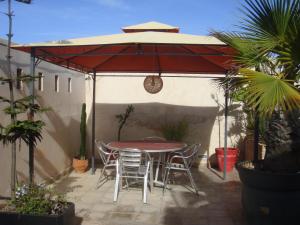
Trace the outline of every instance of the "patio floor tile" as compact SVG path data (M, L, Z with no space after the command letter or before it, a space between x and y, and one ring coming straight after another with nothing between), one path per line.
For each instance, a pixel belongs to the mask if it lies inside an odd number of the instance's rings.
M220 178L222 174L214 170L208 169L204 166L197 169L193 168L193 175L198 186L199 192L198 196L189 189L189 183L185 176L175 175L176 182L169 185L169 188L163 196L161 187L155 187L153 191L148 193L148 204L143 204L142 199L142 192L141 188L131 187L121 191L117 202L113 202L114 180L109 180L97 189L96 186L99 174L99 169L96 170L96 174L92 175L88 172L84 174L80 174L72 173L67 177L59 182L55 186L58 191L67 191L67 200L75 202L76 214L76 225L134 225L138 224L147 225L220 225L246 225L243 215L240 196L240 184L236 170L231 173L226 181Z

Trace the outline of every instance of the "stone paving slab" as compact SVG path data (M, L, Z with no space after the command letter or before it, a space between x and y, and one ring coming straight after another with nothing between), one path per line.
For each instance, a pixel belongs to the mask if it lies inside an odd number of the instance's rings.
M236 171L231 172L226 181L220 178L222 174L214 170L201 167L198 169L194 168L192 172L199 189L199 196L195 195L189 187L189 181L185 176L178 174L174 175L175 183L168 185L171 189L166 191L164 196L160 187L155 187L153 191L148 193L148 204L143 204L142 199L142 189L137 187L121 190L117 203L113 203L114 180L110 179L100 187L96 188L100 169L97 169L96 174L92 175L88 172L81 174L72 173L67 177L56 184L56 189L61 192L66 192L67 199L75 203L76 213L76 225L134 225L138 224L147 225L219 225L245 225L242 209L240 195L240 182Z

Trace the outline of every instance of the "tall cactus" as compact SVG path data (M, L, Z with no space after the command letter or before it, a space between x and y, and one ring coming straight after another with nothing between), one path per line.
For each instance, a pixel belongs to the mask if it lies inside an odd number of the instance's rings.
M80 131L81 136L80 151L79 153L80 159L85 159L86 155L86 103L83 103L82 106L81 116Z

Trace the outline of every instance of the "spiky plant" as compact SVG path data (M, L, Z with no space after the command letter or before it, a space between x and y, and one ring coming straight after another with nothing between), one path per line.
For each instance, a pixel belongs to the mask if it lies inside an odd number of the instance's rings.
M245 17L239 26L240 32L225 33L223 32L213 32L213 35L234 48L236 52L235 60L240 77L236 78L230 76L224 83L229 83L230 89L245 91L245 102L251 110L258 112L260 117L269 119L269 132L274 133L268 135L267 154L268 168L274 158L274 166L277 162L275 158L287 157L288 153L288 149L299 152L299 148L286 148L281 145L282 152L278 154L278 147L275 143L289 143L292 136L288 133L295 134L298 127L292 126L288 127L289 121L291 117L287 115L300 109L300 95L297 82L299 82L300 72L300 0L245 0L243 10ZM282 168L282 170L288 170L291 168ZM300 170L300 163L298 163L298 170ZM295 152L296 157L300 157ZM288 162L285 166L289 167ZM270 157L277 155L277 157Z
M80 130L81 138L79 155L80 159L84 160L86 157L86 103L84 103L82 104L81 117Z

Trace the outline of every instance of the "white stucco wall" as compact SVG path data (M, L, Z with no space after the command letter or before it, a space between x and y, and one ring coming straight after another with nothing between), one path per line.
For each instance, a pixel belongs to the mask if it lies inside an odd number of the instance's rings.
M42 106L51 107L51 110L43 114L36 116L36 119L41 119L47 124L43 130L43 138L42 142L38 143L35 153L35 181L39 183L46 180L50 180L67 170L71 165L72 157L78 152L79 144L79 125L80 121L81 105L85 100L85 91L84 78L83 74L68 70L58 66L44 62L40 62L37 66L36 73L42 72L44 76L44 90L40 91L36 90L37 95L39 96L37 100ZM10 146L5 147L0 143L0 196L9 196L10 192L9 183L10 185L10 176L11 156ZM18 180L21 181L28 178L28 148L23 142L21 149L17 151L17 166ZM15 76L17 68L21 68L24 74L30 74L29 70L30 58L28 54L13 50L12 66L12 70ZM0 76L5 76L6 57L6 47L0 44ZM2 112L3 107L7 105L0 103L0 120L1 124L7 124L10 118ZM28 93L27 85L24 83L24 90L15 90L16 95L16 99L21 97ZM8 96L9 92L8 85L0 85L0 96ZM55 92L54 87L55 74L59 76L59 93ZM72 92L68 93L68 78L72 78ZM23 118L19 116L19 119Z
M212 96L218 96L221 104L224 104L224 99L223 92L213 83L211 78L185 78L163 77L164 87L158 94L150 94L145 91L143 85L144 78L140 77L97 77L96 94L96 138L100 139L106 142L112 141L117 139L118 122L114 115L123 113L129 104L133 104L136 110L132 114L122 132L122 140L139 139L148 136L162 136L160 129L161 125L167 122L177 122L181 120L187 121L189 125L188 134L184 141L188 143L202 143L202 148L201 153L206 156L214 153L214 149L220 145L223 146L224 140L224 119L222 107L216 103ZM91 110L92 96L92 80L87 80L86 85L86 99L88 110ZM92 116L90 111L88 111L88 123L89 145L91 137L91 124ZM229 145L235 144L235 135L232 131L228 139ZM229 117L229 130L232 124L236 122L234 117ZM218 122L218 117L220 120L220 126Z

